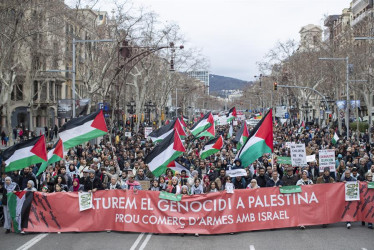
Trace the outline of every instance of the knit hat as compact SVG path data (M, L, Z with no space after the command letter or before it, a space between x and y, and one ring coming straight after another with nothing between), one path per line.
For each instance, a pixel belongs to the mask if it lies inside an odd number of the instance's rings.
M32 180L29 180L27 183L31 185L32 187L33 188L35 184L34 183Z

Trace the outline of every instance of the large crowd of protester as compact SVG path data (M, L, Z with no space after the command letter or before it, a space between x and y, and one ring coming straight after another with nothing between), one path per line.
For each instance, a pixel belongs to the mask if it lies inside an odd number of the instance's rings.
M175 161L186 169L179 172L168 168L163 175L155 177L143 160L155 145L144 137L144 130L142 126L137 133L126 127L112 129L111 133L99 140L97 144L87 143L69 150L64 159L47 167L45 172L36 177L39 165L35 165L9 173L2 172L0 185L5 218L4 226L8 234L10 227L10 219L6 204L6 193L21 190L37 191L50 193L55 192L95 192L99 190L121 189L140 190L146 188L152 191L164 191L176 194L189 195L197 195L207 193L224 191L228 183L232 183L235 189L251 189L297 185L308 185L352 181L357 180L371 182L374 174L374 145L369 143L368 132L357 135L353 134L351 138L345 139L344 134L337 144L332 144L331 139L335 130L331 128L320 128L316 125L308 124L302 132L298 124L280 123L274 126L274 155L265 154L249 166L242 166L241 160L235 159L237 151L235 137L228 138L228 126L216 126L216 133L224 137L224 146L220 151L204 160L200 158L199 153L207 139L188 137L184 140L186 152ZM277 156L290 156L290 149L287 142L305 143L307 155L315 155L316 161L310 162L304 167L296 167L286 164L277 163ZM336 167L335 172L326 167L321 173L318 164L318 152L322 149L335 149ZM225 171L242 168L246 170L246 176L230 177ZM240 122L233 130L238 131L240 127ZM132 132L130 136L125 136L125 132ZM346 223L349 229L351 224Z

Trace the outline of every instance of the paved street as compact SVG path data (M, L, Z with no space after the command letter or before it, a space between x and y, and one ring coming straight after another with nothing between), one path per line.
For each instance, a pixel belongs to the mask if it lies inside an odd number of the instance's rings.
M19 250L32 249L38 250L45 249L61 250L66 249L80 250L91 249L166 249L243 249L257 250L266 249L283 249L287 250L306 249L368 249L374 249L374 243L373 239L374 231L362 226L356 222L350 230L346 229L343 223L331 225L324 229L319 226L309 227L305 230L301 230L293 228L289 229L272 230L239 233L234 235L220 235L200 236L199 238L189 235L183 237L178 235L159 235L115 232L81 233L45 234L31 234L23 236L12 234L6 235L2 233L0 239L2 249L15 249Z

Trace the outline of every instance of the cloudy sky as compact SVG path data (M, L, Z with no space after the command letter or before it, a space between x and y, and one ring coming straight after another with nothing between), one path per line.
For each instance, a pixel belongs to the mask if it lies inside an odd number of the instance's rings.
M350 0L133 0L138 4L145 6L159 14L161 19L165 21L174 21L178 23L188 40L187 46L202 48L203 53L210 62L210 73L233 77L245 80L253 80L258 71L256 62L263 60L264 55L279 41L285 41L290 38L299 40L299 31L302 26L309 24L323 25L323 17L328 14L341 14L342 9L349 7Z

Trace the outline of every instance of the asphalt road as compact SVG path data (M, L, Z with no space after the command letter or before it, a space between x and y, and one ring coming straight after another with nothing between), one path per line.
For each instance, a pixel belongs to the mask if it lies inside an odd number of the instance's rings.
M176 249L180 250L184 249L188 250L195 249L238 249L242 250L247 249L253 250L270 249L283 249L287 250L312 249L347 249L374 250L374 231L362 226L361 223L355 222L349 230L345 228L345 224L341 223L330 225L326 228L322 228L319 226L308 227L304 230L293 228L287 229L269 230L238 233L234 235L201 235L199 238L192 235L186 235L183 237L179 235L161 235L118 232L76 233L48 234L30 234L24 235L8 234L0 233L0 249L15 249L20 250L31 249L40 250L47 249L60 250L71 249L75 250L96 249L104 250L127 249L135 250L136 249Z

